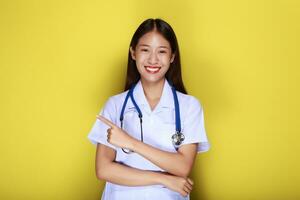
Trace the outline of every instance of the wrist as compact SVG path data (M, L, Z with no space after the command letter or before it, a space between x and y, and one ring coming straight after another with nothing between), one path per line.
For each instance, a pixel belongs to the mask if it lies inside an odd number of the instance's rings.
M153 175L154 181L156 184L166 185L165 183L167 175L163 172L155 172L154 177Z
M140 141L134 138L131 139L133 140L131 140L129 149L133 151L136 151L137 148L136 148L138 144Z

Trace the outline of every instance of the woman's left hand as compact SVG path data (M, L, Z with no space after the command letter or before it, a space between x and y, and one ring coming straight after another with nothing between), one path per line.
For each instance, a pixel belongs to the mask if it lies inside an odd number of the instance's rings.
M121 148L132 149L135 138L132 137L127 133L123 130L117 126L112 122L104 117L100 115L97 115L97 119L101 120L104 123L110 127L107 131L107 141L111 144L113 145Z

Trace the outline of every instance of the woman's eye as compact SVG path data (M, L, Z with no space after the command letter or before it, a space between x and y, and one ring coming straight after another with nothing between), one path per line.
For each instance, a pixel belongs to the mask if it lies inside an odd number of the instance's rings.
M166 53L166 51L158 51L161 53Z
M147 52L149 50L147 49L141 49L141 51L143 51Z

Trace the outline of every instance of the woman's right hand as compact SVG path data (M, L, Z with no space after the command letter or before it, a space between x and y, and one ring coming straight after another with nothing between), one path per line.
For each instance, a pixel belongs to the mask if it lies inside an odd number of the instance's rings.
M189 178L188 177L186 178L176 176L169 174L164 174L164 179L163 177L162 184L164 185L168 188L174 191L179 193L183 196L187 196L192 191L193 181Z

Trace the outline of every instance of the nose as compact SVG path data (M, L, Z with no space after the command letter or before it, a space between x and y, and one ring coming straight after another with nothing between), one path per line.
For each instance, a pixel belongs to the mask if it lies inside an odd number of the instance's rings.
M156 64L158 61L158 57L156 53L154 52L152 52L149 56L148 62L151 64Z

